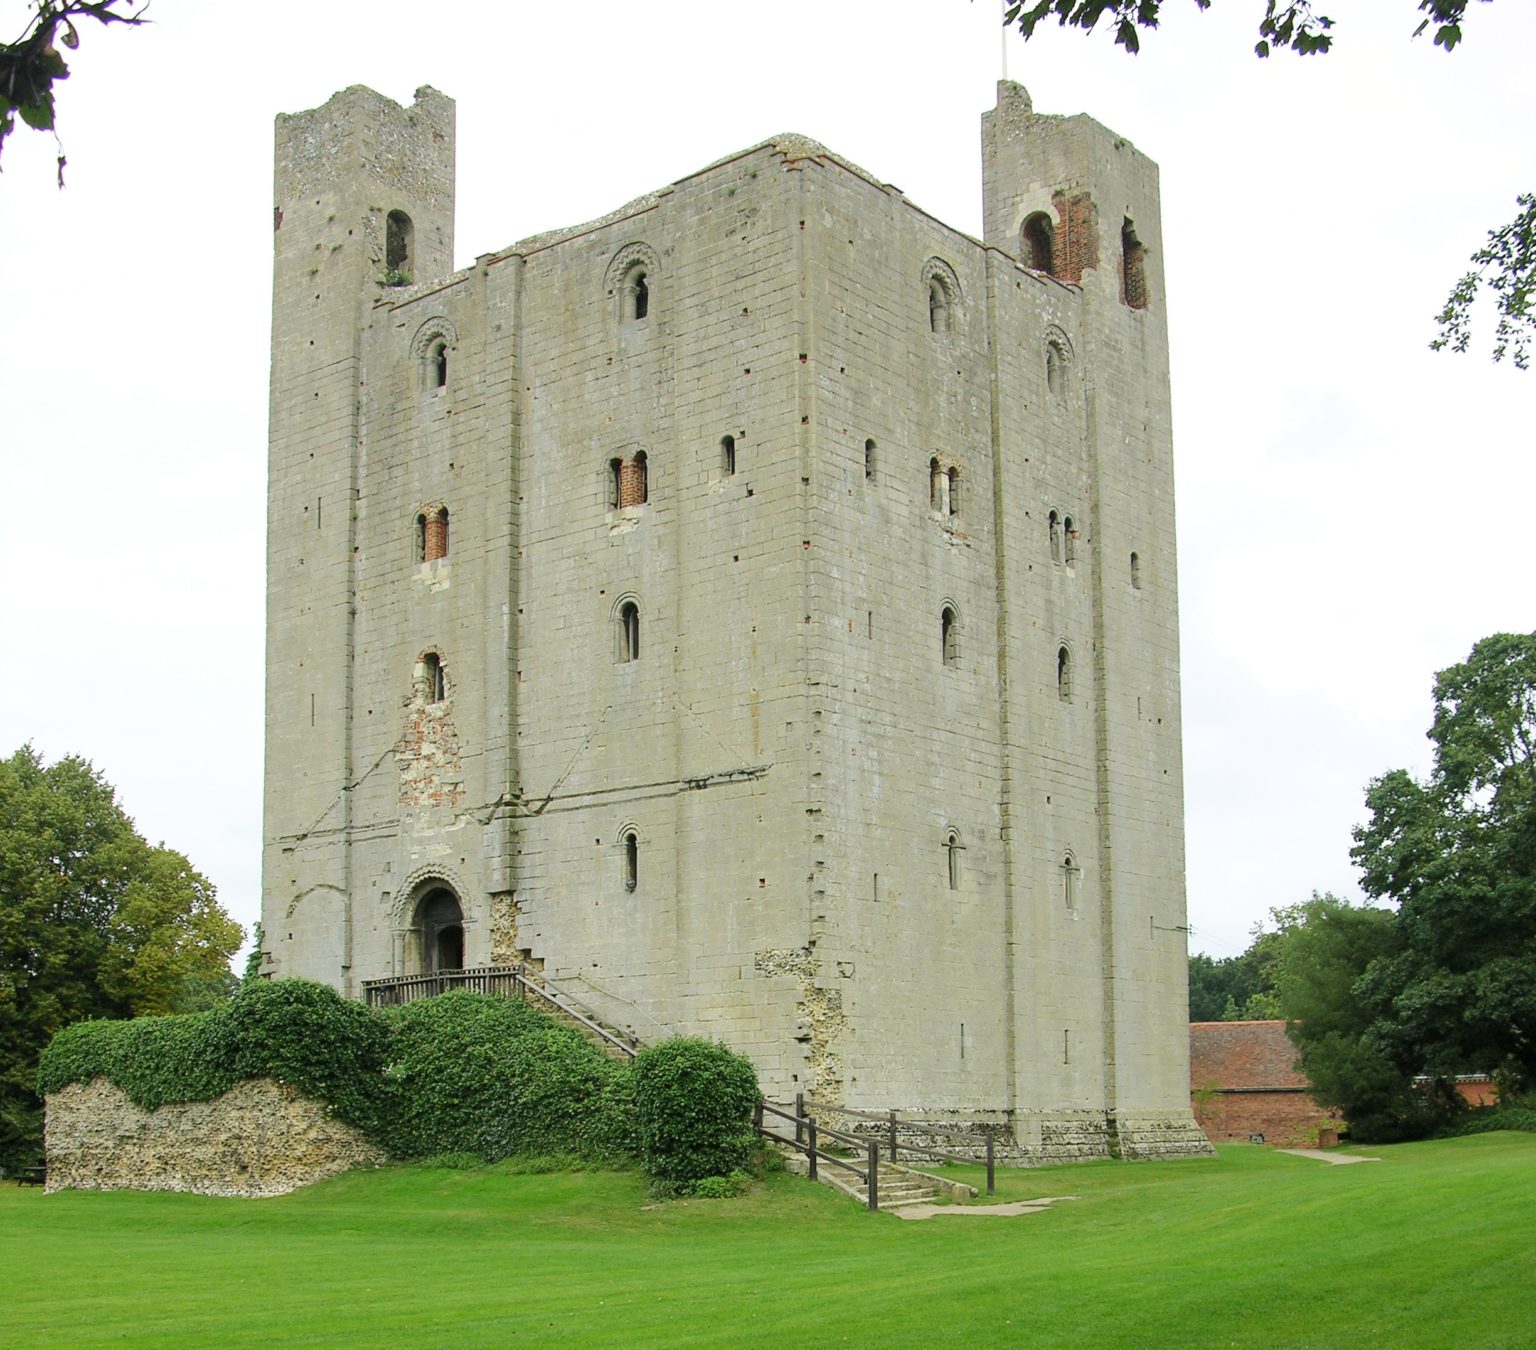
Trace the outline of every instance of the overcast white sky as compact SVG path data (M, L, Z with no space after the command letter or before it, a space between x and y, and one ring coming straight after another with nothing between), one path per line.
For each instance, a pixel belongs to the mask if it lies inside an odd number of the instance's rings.
M29 740L50 760L74 751L95 761L145 835L186 852L247 926L259 914L265 452L273 115L319 105L337 88L363 82L402 102L426 82L458 99L458 265L541 230L586 219L780 130L813 135L964 231L980 233L979 121L1001 69L998 6L989 0L784 0L755 6L676 0L626 6L268 0L259 6L154 0L151 28L85 32L59 100L69 187L54 189L52 138L18 130L0 160L0 548L12 691L0 704L0 755ZM1368 778L1394 766L1427 769L1430 678L1488 632L1532 629L1533 372L1427 351L1434 316L1469 254L1536 181L1528 82L1536 6L1517 0L1473 5L1464 46L1448 56L1412 34L1413 0L1328 0L1339 46L1328 58L1251 58L1262 0L1233 0L1202 16L1190 0L1168 0L1165 26L1133 60L1099 37L1056 31L1008 44L1009 67L1042 112L1093 114L1161 163L1178 477L1191 948L1230 956L1269 909L1326 889L1357 895L1348 849ZM0 31L13 38L25 25L22 0L0 0Z

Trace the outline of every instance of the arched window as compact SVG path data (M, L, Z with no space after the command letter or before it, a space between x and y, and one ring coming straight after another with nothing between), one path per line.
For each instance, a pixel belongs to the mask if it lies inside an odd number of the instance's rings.
M1027 266L1034 270L1054 275L1054 229L1049 216L1044 212L1036 212L1025 219L1021 230L1022 256Z
M950 514L950 494L951 482L949 474L941 467L938 457L934 456L930 461L930 509L945 517Z
M950 890L960 890L961 876L961 852L963 847L957 831L951 829L946 832L944 845L947 885Z
M636 263L626 272L622 284L622 315L625 321L638 322L648 318L650 289L647 270L644 264Z
M430 348L429 359L433 379L437 388L443 388L447 385L448 363L448 349L445 340L439 339Z
M1058 401L1064 401L1067 393L1067 358L1065 350L1058 342L1052 341L1047 344L1046 359L1047 382L1049 391Z
M419 564L426 560L426 517L424 513L419 513L415 518L414 541L414 560Z
M417 682L418 694L423 703L439 703L446 699L446 675L440 655L435 652L428 652L422 658L419 666Z
M875 481L876 475L876 442L872 439L866 439L864 446L864 474L866 481L871 482Z
M1076 907L1080 871L1072 853L1069 851L1064 854L1061 866L1062 878L1062 891L1065 908L1070 911L1074 911Z
M608 488L607 501L608 509L615 510L619 508L621 502L623 462L620 458L614 458L609 461L607 482Z
M957 665L959 660L958 627L957 613L952 605L945 605L941 612L941 649L943 664L951 667Z
M624 601L618 612L618 638L619 662L628 663L638 660L640 649L640 616L637 604L633 601Z
M1070 652L1066 646L1062 645L1057 652L1057 670L1058 696L1063 702L1070 702L1072 697L1072 677Z
M1132 221L1127 217L1124 221L1121 234L1122 250L1122 267L1124 302L1130 308L1139 310L1147 308L1148 296L1145 274L1145 250L1138 238Z
M449 514L446 507L441 507L424 518L423 561L431 562L447 558L449 549Z
M947 472L948 484L948 514L952 516L958 515L960 504L960 477L958 468L952 466Z
M622 838L623 850L623 878L625 890L631 892L637 890L638 878L638 838L635 830L631 829L625 831Z
M389 211L386 218L385 267L387 272L398 275L404 274L406 283L413 268L413 239L414 229L410 216L397 209Z
M1139 554L1133 551L1130 555L1130 580L1133 589L1139 590L1141 586L1141 576Z
M727 477L734 475L736 471L736 442L734 437L728 434L722 437L720 442L721 462L721 475Z
M1075 549L1076 531L1073 518L1067 515L1062 522L1063 559L1066 565L1072 567L1075 563Z
M1055 564L1059 564L1062 560L1061 529L1061 523L1057 512L1053 509L1049 514L1048 520L1050 553L1051 561Z
M929 314L931 331L935 334L948 334L951 328L950 299L943 284L936 275L929 280Z
M633 456L633 481L629 495L631 499L624 504L628 505L645 505L648 501L648 457L643 450Z

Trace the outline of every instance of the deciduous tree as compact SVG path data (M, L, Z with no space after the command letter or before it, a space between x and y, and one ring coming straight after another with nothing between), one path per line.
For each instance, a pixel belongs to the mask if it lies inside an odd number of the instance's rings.
M85 761L71 756L46 767L30 745L0 762L0 1165L11 1165L36 1154L40 1135L39 1105L34 1091L37 1060L43 1046L60 1027L82 1018L131 1016L197 1010L227 996L235 984L227 963L243 937L241 928L218 905L212 885L178 852L146 843L117 802L113 788Z

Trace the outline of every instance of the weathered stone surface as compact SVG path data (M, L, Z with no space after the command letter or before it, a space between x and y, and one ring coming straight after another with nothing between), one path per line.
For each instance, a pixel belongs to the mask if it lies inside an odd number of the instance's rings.
M269 1080L243 1080L215 1101L165 1105L150 1113L134 1105L120 1089L103 1079L71 1085L46 1098L47 1189L178 1191L220 1196L271 1197L356 1167L374 1167L387 1161L387 1155L353 1127L331 1117L326 1106Z

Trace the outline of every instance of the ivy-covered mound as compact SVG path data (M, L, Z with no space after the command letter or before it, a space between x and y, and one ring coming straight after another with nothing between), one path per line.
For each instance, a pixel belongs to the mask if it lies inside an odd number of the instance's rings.
M633 1067L612 1062L578 1033L557 1024L522 1001L458 991L376 1013L316 982L289 980L246 982L229 1003L202 1014L77 1023L61 1031L43 1053L37 1080L40 1094L102 1076L147 1111L172 1102L213 1100L242 1078L271 1078L330 1105L337 1115L401 1158L470 1153L491 1162L512 1156L565 1155L596 1162L618 1162L640 1157L652 1178L673 1189L687 1189L702 1178L726 1176L744 1166L750 1152L758 1082L750 1063L717 1043L679 1038L650 1047Z

